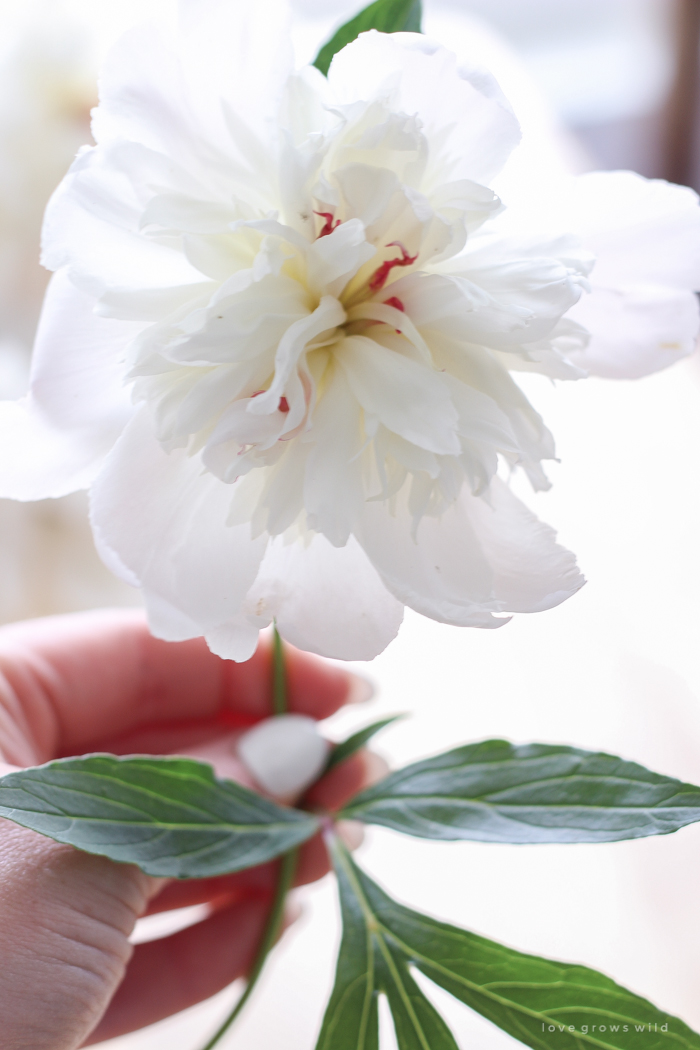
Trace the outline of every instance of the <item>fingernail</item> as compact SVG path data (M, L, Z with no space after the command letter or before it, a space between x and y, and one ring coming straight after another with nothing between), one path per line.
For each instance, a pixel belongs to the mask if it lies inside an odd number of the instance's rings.
M350 683L348 692L345 702L347 704L359 704L368 702L375 696L375 687L369 680L359 675L354 674L350 676Z
M379 755L368 750L363 752L363 756L365 765L365 774L363 788L372 786L385 778L390 773L390 767L387 761Z
M354 851L361 845L364 840L365 834L365 827L362 822L354 820L340 820L336 825L336 829L338 836L344 844L350 851Z
M285 929L299 920L304 913L304 909L302 905L296 897L292 897L287 899L284 910L284 927Z

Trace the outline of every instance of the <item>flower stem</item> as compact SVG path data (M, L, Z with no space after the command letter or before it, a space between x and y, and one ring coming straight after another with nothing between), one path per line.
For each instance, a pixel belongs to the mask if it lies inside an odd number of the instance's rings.
M279 934L283 920L285 899L293 881L297 863L298 847L286 853L281 859L279 875L270 912L254 963L249 975L247 986L232 1011L218 1030L201 1050L212 1050L238 1017L250 996L260 976L269 953Z
M285 901L295 875L299 851L298 847L286 853L281 858L277 883L269 915L245 989L232 1011L202 1050L212 1050L233 1024L249 999L264 967L268 955L279 935L283 921ZM287 712L286 670L282 640L275 624L274 628L272 653L273 659L273 711L276 716Z
M287 693L286 672L282 640L275 623L273 634L273 714L278 715L285 714L287 710Z

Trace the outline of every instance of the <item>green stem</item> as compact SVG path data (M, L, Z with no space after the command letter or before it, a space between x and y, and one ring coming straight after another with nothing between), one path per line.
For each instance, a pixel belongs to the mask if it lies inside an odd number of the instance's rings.
M297 861L298 847L281 857L279 876L271 909L252 969L249 974L247 986L232 1011L218 1030L201 1050L212 1050L238 1017L250 996L261 974L268 955L280 932L283 919L285 901L294 877Z
M282 640L275 624L273 634L273 714L278 715L285 714L287 710L287 693L286 672Z
M295 848L282 856L275 893L267 921L248 980L245 990L229 1015L217 1031L201 1050L212 1050L233 1024L249 999L262 972L268 955L280 933L283 919L285 902L294 878L298 857L299 848ZM287 710L286 670L282 640L275 624L274 628L272 653L273 659L273 711L275 715L285 714Z

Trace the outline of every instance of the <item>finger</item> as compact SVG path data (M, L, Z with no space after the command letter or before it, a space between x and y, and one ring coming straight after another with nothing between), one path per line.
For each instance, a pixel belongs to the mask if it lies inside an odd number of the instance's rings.
M84 1045L91 1045L148 1025L210 997L250 970L268 916L270 904L269 898L238 903L217 912L208 918L169 937L139 945L135 949L124 978L104 1016Z
M81 853L3 820L0 824L0 957L6 962L0 969L0 1041L3 1047L30 1047L34 1050L53 1050L57 1047L77 1047L101 1015L119 983L131 952L128 938L152 891L160 886L132 866Z
M107 610L35 620L0 628L0 708L6 717L2 729L4 759L22 766L58 756L94 750L163 753L216 734L224 726L246 726L271 713L271 658L269 640L263 639L253 658L242 664L222 660L211 653L202 639L171 644L151 637L143 613L136 610ZM371 686L342 669L285 646L289 709L321 719L329 716L344 703L370 695Z
M199 904L231 905L257 899L261 896L271 896L276 886L279 868L277 862L270 862L251 869L208 879L170 881L156 897L152 899L145 914L150 915ZM293 882L293 886L299 886L321 879L329 870L328 855L320 832L301 848Z
M358 792L384 778L390 768L384 759L370 751L363 750L356 753L334 767L308 790L304 798L305 805L312 809L319 809L331 811L338 810Z
M276 879L277 865L273 862L236 873L208 879L176 881L168 883L158 896L151 901L148 914L226 899L230 902L243 901L260 892L272 893ZM307 802L312 794L315 801L311 805L330 810L337 809L356 793L385 776L389 767L381 757L363 749L331 771L308 793ZM294 885L298 886L321 879L329 871L329 860L322 837L319 833L301 847Z

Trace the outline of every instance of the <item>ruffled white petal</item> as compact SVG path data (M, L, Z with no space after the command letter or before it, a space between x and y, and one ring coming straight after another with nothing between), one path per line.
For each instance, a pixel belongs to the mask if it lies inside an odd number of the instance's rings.
M357 536L388 589L403 603L434 619L461 626L498 627L505 621L497 615L513 612L533 612L552 607L574 593L583 583L572 554L555 544L554 531L537 520L497 478L493 481L486 501L463 490L459 498L440 518L423 517L414 538L411 533L411 516L405 491L391 514L376 504L368 504Z
M105 297L104 312L137 320L156 320L179 303L184 296L192 298L212 284L207 276L191 265L180 249L160 244L142 235L140 220L153 181L161 179L165 159L135 144L121 144L117 151L87 149L80 155L48 204L42 235L42 262L49 269L68 267L74 282L97 298ZM115 296L113 303L104 294L108 292Z
M597 259L590 278L591 292L580 299L567 316L585 326L592 336L587 350L573 349L570 360L590 373L617 378L635 378L664 368L694 349L698 326L691 293L700 290L700 206L693 190L624 172L596 172L541 187L527 186L528 194L516 192L517 202L497 221L504 229L570 230Z
M459 453L459 444L455 431L458 415L452 403L448 388L438 373L433 372L363 336L354 336L346 339L336 350L336 357L345 371L351 389L366 413L382 422L388 429L430 451L446 454Z
M556 542L556 533L551 527L541 522L512 492L499 478L492 481L487 500L468 498L470 518L482 550L492 568L494 592L506 611L516 613L539 612L556 606L577 592L585 582L576 564L575 556Z
M128 391L123 385L124 359L128 345L142 329L142 325L101 318L94 313L94 300L73 286L64 271L53 276L47 292L35 342L28 397L21 402L4 404L0 413L2 447L13 451L0 459L0 492L3 496L25 500L56 497L89 485L132 413Z
M700 289L700 208L694 191L658 180L647 180L631 172L601 172L579 177L572 186L567 202L571 222L598 259L592 275L593 294L584 297L569 315L591 331L590 346L570 356L574 362L593 374L616 378L636 378L662 369L694 351L700 325L697 298L693 293Z
M567 359L590 374L617 379L639 378L667 367L695 351L700 325L700 312L696 293L668 286L651 285L634 285L608 288L597 287L579 303L571 315L592 333L588 346L570 352Z
M248 525L232 526L226 524L232 496L231 488L203 471L198 457L188 457L181 449L166 455L154 435L149 412L142 409L136 414L109 457L91 490L91 516L98 548L114 564L113 552L129 574L129 580L137 579L144 591L154 633L171 641L202 634L235 618L258 570L265 549L266 539L251 540Z
M268 158L264 141L279 106L283 85L292 68L291 42L288 34L289 9L281 0L227 2L223 0L183 3L179 28L149 24L130 31L111 52L100 80L101 105L95 117L94 132L97 142L123 138L139 142L184 163L193 175L211 188L224 189L226 180L225 152L230 149L240 165L239 175L250 187L264 179L268 166L255 163Z
M363 34L334 57L328 76L331 96L339 103L348 104L386 94L390 97L394 108L408 115L418 115L428 135L441 143L441 156L432 158L431 166L439 164L443 183L446 172L451 180L468 179L478 183L488 183L500 170L520 138L518 123L494 80L482 72L458 67L455 55L437 43L417 34L383 34L372 31Z
M55 428L30 398L17 402L8 401L0 402L0 448L4 449L0 463L0 497L23 501L56 498L77 490L89 487L101 466L106 450L83 440L81 432L68 433Z
M633 172L590 172L566 183L561 206L561 220L566 222L568 229L580 236L584 244L597 257L592 279L598 284L609 286L619 284L656 284L695 290L700 289L700 211L697 194L691 189L658 180L648 180Z
M315 439L310 445L305 468L303 495L308 527L322 534L336 547L343 546L348 540L361 512L365 496L363 488L360 455L363 443L360 406L352 395L342 369L335 367L322 397L313 414L313 431Z
M380 653L396 635L403 617L403 607L388 591L353 537L343 548L335 548L322 535L315 535L308 544L301 542L286 543L282 536L271 542L246 603L251 613L260 617L261 627L275 618L282 637L297 647L323 656L351 660L370 660Z

